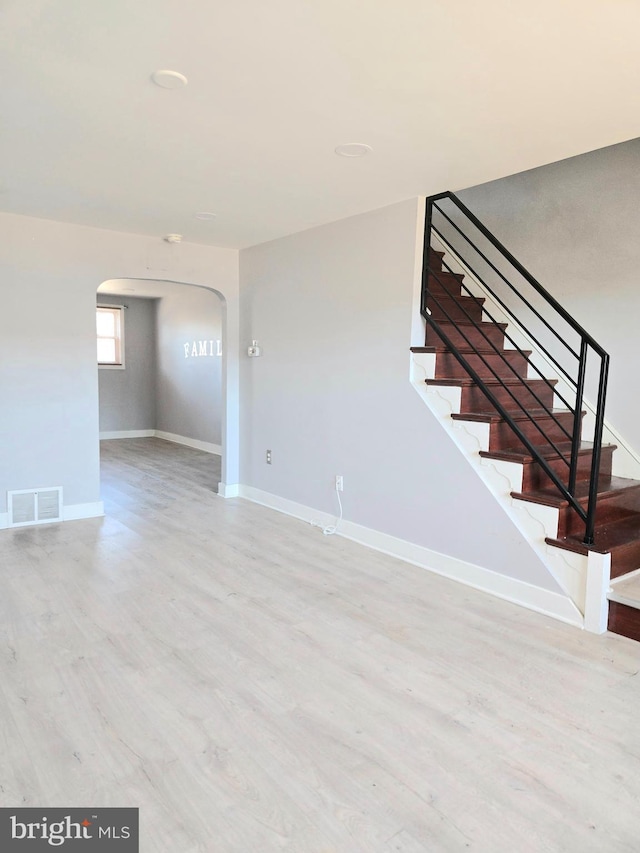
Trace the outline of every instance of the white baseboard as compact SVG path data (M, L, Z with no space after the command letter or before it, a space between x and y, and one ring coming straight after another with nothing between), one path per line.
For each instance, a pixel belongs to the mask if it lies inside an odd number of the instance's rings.
M186 437L171 433L159 430L155 430L153 433L155 437L175 443L183 445L217 455L222 455L222 449L220 445Z
M63 521L77 520L104 516L104 506L102 501L72 505L64 505L62 515Z
M156 431L152 429L145 430L125 430L100 432L99 435L100 440L124 439L133 438L138 438L151 437L155 436Z
M583 616L568 596L538 587L493 571L431 550L427 548L349 521L341 521L337 534L371 548L495 596L578 627L583 627ZM310 523L325 525L335 522L335 517L270 493L245 485L239 485L239 496L249 500Z
M159 430L151 429L145 430L128 430L100 432L99 436L100 440L106 440L136 438L156 437L164 440L198 449L216 455L222 455L222 449L220 445L191 438Z
M104 516L104 506L102 501L71 505L65 505L62 509L62 521L67 521L84 519ZM10 527L9 522L9 513L0 513L0 529L6 529Z
M240 493L240 488L241 488L239 484L227 484L220 482L218 485L218 495L225 498L231 498L238 497Z

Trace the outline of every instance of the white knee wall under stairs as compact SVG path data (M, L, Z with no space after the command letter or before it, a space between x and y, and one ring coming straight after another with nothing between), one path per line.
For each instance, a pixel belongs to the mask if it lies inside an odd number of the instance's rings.
M591 552L589 557L548 545L544 538L557 536L559 513L557 509L514 499L510 493L522 491L523 467L520 463L486 459L479 455L479 451L489 449L489 424L452 420L451 414L460 412L461 388L454 386L428 386L425 381L435 376L435 354L413 353L411 363L411 383L419 395L434 414L498 503L582 615L583 626L590 631L601 633L606 630L606 594L609 586L610 556Z

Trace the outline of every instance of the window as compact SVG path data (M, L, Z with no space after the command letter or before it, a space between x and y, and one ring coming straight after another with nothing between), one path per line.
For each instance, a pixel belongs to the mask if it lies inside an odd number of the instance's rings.
M98 306L96 310L97 344L97 355L99 367L124 367L124 316L123 311L125 306Z

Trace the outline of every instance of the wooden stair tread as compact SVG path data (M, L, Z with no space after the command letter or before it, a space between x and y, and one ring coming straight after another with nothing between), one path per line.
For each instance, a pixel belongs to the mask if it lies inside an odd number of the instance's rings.
M488 354L496 356L501 355L521 355L527 358L532 354L532 350L500 349L487 346L487 348L457 347L457 351L466 354L475 354L480 353L484 355ZM414 353L427 353L431 354L438 353L451 353L454 351L442 343L429 346L415 347L411 347L410 351Z
M545 541L552 545L586 555L590 549L600 553L608 553L637 542L640 537L640 513L635 516L613 521L596 527L594 531L594 545L586 546L579 535L570 535L556 539L548 537Z
M461 320L456 322L452 322L445 319L441 320L437 320L438 325L443 326L451 326L456 327L461 326L470 327L476 329L484 326L489 328L493 327L497 327L504 331L508 328L508 323L487 321L483 320L483 321L474 322L467 320ZM437 330L434 326L434 330L437 331Z
M485 412L452 413L451 418L455 420L462 420L478 422L495 423L505 421L497 411L487 411ZM527 422L533 420L537 420L542 417L550 417L549 413L543 409L530 409L525 412L510 411L509 413L512 420L517 421L521 420ZM562 409L551 409L549 412L555 416L571 414L568 410Z
M446 290L443 292L436 292L438 291L429 292L427 296L427 304L430 298L437 302L438 300L447 299L454 301L462 300L460 301L470 300L482 305L487 301L485 297L479 297L469 293L452 293ZM478 321L478 323L484 322L486 321ZM442 322L448 322L446 319Z
M560 508L569 506L569 502L555 488L546 488L528 492L511 492L512 497L534 503ZM640 481L621 477L614 476L602 479L598 482L598 502L614 495L618 495L622 492L628 493L633 490L640 491ZM575 498L582 503L587 501L589 496L589 481L577 481L575 488Z
M464 273L456 273L446 269L440 270L432 270L432 277L435 281L437 283L440 279L445 278L455 279L455 280L460 282L464 279L465 275ZM427 294L430 290L428 287Z
M555 386L559 380L553 379L549 380L524 378L520 379L515 377L512 379L508 378L500 379L495 378L491 379L483 379L483 383L488 386L499 386L516 387L527 386L531 383L539 383L546 386ZM470 377L445 377L447 378L430 379L426 379L425 382L430 385L463 387L476 386L480 387L478 383Z
M521 450L513 450L479 451L479 455L484 458L524 464L535 463L536 459L524 448ZM536 445L535 450L547 461L560 458L559 454L552 448L547 445ZM570 457L571 451L571 442L555 442L556 446L566 457ZM579 450L579 455L586 455L591 453L593 449L593 442L581 442ZM611 444L603 444L601 450L607 452L612 452L617 449L617 445Z

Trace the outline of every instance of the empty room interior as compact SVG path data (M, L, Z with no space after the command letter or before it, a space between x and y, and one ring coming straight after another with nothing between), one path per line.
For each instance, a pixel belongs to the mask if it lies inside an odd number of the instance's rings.
M8 0L3 11L0 364L0 850L43 849L66 842L46 823L86 808L81 836L130 853L432 853L436 851L625 853L637 850L640 738L630 720L640 693L640 409L636 386L640 251L640 121L636 109L640 7L628 2L444 3L220 2ZM99 822L112 809L138 810L122 838Z

